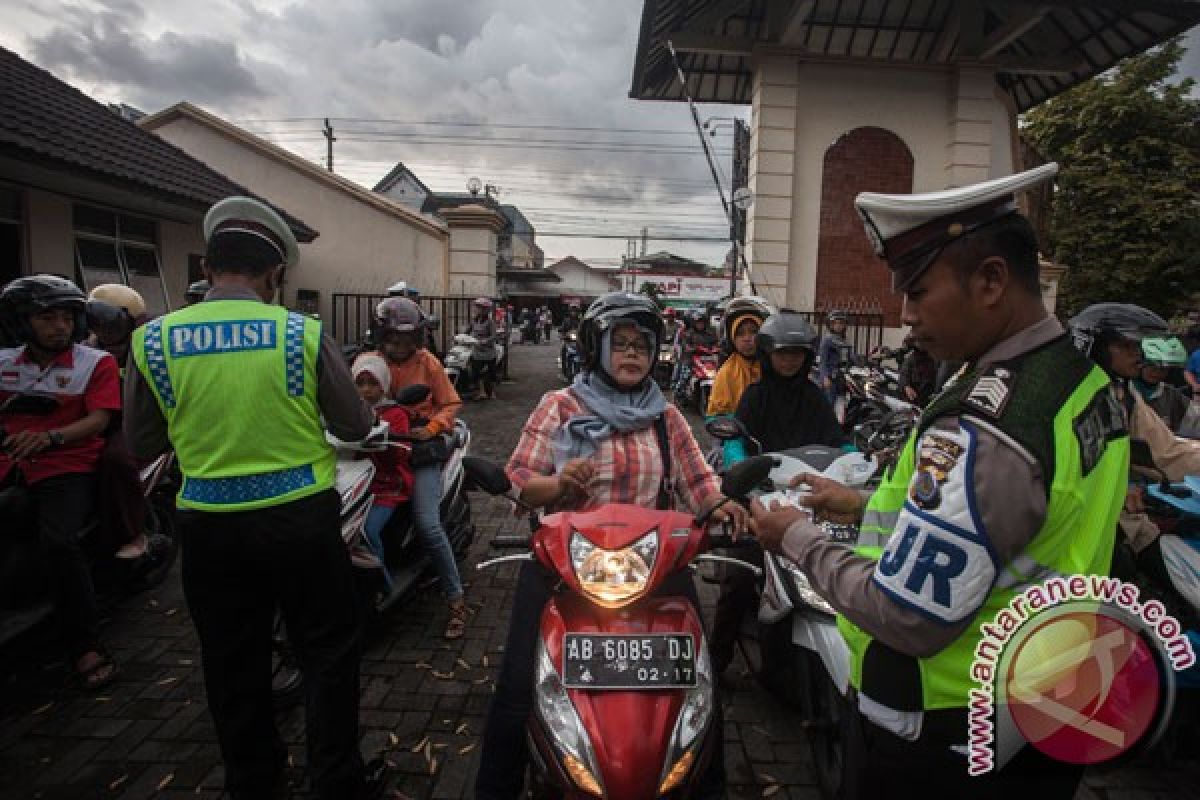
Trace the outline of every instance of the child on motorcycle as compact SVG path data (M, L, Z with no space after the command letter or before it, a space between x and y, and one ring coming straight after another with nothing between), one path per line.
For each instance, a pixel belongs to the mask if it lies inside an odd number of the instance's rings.
M756 350L755 339L761 325L771 313L770 306L757 298L737 298L730 303L723 320L724 338L731 344L732 353L716 374L705 416L709 418L735 413L745 389L761 379L761 371ZM728 467L745 458L744 443L739 439L726 441L723 447L723 464Z
M384 553L382 532L398 507L410 499L413 482L413 475L407 453L398 448L389 447L381 451L369 453L369 457L376 469L370 488L373 500L364 525L364 531L376 555L382 559ZM364 353L355 360L351 371L360 395L375 412L377 419L388 424L390 434L407 434L410 429L409 412L390 399L391 377L387 362L379 356Z
M449 607L449 618L444 636L449 639L460 639L465 631L467 612L462 584L453 552L440 517L442 490L442 465L446 459L447 445L441 435L453 431L457 412L462 402L450 381L441 363L423 346L428 322L417 305L407 298L391 297L381 302L375 312L373 340L379 342L380 352L372 354L383 356L389 368L392 393L405 386L424 384L431 388L429 398L411 409L417 420L424 420L409 432L418 440L413 447L411 461L413 468L412 507L416 530L436 569Z
M547 393L530 417L505 471L524 506L554 510L581 510L615 502L662 508L677 504L697 514L722 502L717 479L705 460L682 414L668 403L650 376L664 328L658 307L646 296L617 292L599 298L585 313L579 332L584 372L572 387ZM484 732L483 749L475 796L481 800L517 799L522 789L527 758L525 728L533 703L535 658L540 615L553 590L535 564L526 562L519 575L502 666ZM717 748L705 786L718 795L723 791L724 769L720 756L721 728L718 716L714 724ZM731 522L737 535L744 528L745 510L731 503L714 511L713 520ZM663 444L673 456L671 475L663 475ZM686 588L694 604L697 600L689 580Z

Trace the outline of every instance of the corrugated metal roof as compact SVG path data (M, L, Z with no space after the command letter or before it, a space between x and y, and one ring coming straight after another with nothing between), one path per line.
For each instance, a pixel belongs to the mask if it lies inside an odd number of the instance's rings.
M630 96L641 99L682 100L683 95L666 43L674 42L693 99L698 102L751 103L752 52L788 52L800 58L853 60L864 63L933 65L970 62L994 65L1000 83L1022 112L1103 71L1200 23L1200 0L1061 0L1022 2L1007 0L705 0L645 0Z

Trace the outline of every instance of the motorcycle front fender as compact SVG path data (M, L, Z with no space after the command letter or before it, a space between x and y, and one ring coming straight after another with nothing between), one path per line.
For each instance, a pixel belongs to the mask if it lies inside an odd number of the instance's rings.
M802 609L793 614L792 639L793 645L813 652L818 656L834 684L844 696L848 691L850 676L850 651L834 620L825 615L809 612Z

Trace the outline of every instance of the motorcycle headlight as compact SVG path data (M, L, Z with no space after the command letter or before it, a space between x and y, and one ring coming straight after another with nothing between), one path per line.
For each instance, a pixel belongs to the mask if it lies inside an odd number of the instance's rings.
M617 608L633 601L645 591L657 557L659 546L657 531L651 531L630 546L617 550L608 550L598 547L576 530L570 541L570 554L572 567L583 592L598 605L607 608Z
M660 782L659 794L665 794L679 787L686 779L697 759L703 737L712 718L712 706L714 701L713 678L706 642L702 637L696 660L696 685L686 690L683 705L675 726Z
M556 748L562 753L564 766L578 787L596 796L604 797L600 773L589 737L552 662L544 642L539 638L535 692L536 710Z
M827 614L831 616L836 616L836 610L812 588L808 578L796 564L787 558L781 558L777 561L789 574L792 578L800 601L813 609Z

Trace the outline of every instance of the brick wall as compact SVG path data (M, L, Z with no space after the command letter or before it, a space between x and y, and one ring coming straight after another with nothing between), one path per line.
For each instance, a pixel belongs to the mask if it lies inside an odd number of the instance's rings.
M891 291L890 274L883 262L875 256L852 202L859 192L908 193L912 191L914 165L911 153L903 141L889 130L865 126L844 134L826 152L824 162L816 286L816 308L823 311L831 308L874 309L883 311L886 326L898 328L902 304L901 297Z

